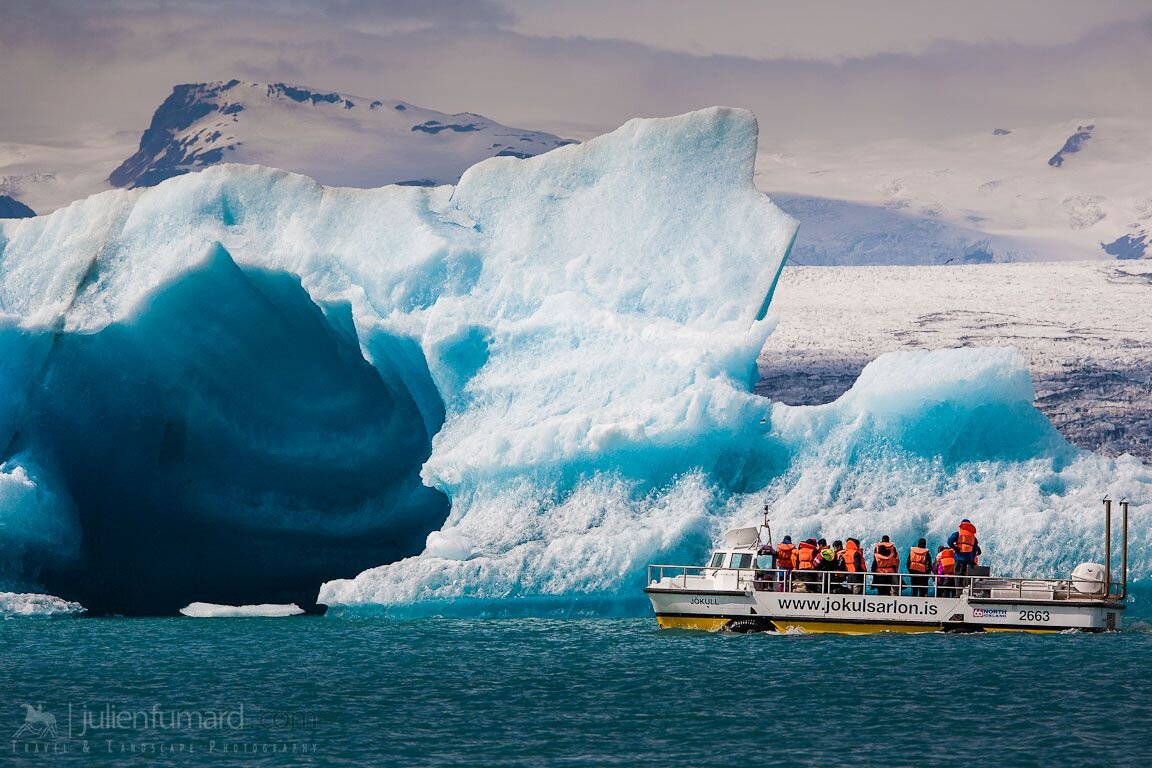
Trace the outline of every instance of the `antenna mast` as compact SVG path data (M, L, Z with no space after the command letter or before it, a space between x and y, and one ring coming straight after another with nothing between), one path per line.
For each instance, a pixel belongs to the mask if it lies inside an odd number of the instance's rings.
M769 546L774 546L771 530L769 517L770 511L770 505L764 504L763 521L761 527L767 531L767 542Z

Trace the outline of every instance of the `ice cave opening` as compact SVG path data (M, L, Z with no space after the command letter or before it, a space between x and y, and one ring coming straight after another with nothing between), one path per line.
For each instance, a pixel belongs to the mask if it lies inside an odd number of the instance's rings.
M69 546L28 555L24 573L50 592L81 602L92 614L171 614L194 600L223 603L284 602L313 606L317 583L419 552L428 533L439 528L449 511L445 495L421 484L418 471L431 452L431 434L412 392L401 382L413 380L412 359L421 359L417 345L396 360L364 360L346 306L317 306L292 274L239 266L218 246L204 264L151 295L132 317L91 333L6 331L5 350L21 349L25 372L39 370L24 383L3 382L10 398L16 388L25 392L1 460L23 466L32 480L53 490Z

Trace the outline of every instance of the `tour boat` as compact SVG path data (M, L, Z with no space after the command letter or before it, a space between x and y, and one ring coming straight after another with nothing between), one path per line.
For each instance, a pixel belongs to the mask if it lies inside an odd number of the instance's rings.
M660 627L703 630L847 633L904 632L1098 632L1119 630L1127 592L1127 540L1128 500L1119 501L1122 514L1122 547L1120 581L1112 581L1111 534L1112 500L1105 499L1105 564L1082 563L1065 579L992 576L985 568L977 567L972 575L928 575L927 596L914 596L907 580L910 574L897 574L902 586L894 589L872 584L882 574L853 574L862 584L854 594L844 582L848 572L775 569L761 552L764 544L772 542L768 525L729 530L705 566L649 565L646 589ZM876 594L878 590L897 594Z

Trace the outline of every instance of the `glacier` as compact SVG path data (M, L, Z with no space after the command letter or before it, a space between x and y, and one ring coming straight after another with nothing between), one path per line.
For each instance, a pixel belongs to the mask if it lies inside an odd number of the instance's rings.
M1027 367L1013 350L946 350L885 355L868 366L853 389L827 406L787 407L753 395L757 357L775 322L768 309L798 225L753 187L757 119L744 109L713 108L670 119L633 120L611 134L530 159L494 158L469 168L454 188L328 189L303 176L259 167L221 166L140 190L107 192L42 217L0 224L0 563L0 587L60 594L96 612L173 612L191 602L324 604L335 614L627 613L642 609L643 565L654 560L697 562L725 526L749 524L770 504L775 528L796 534L944 536L960 515L974 517L999 569L1029 569L1037 547L1050 547L1043 568L1062 569L1098 540L1097 499L1107 491L1141 500L1152 483L1148 468L1131 458L1107 459L1072 448L1038 412ZM1145 504L1134 505L1133 571L1148 571Z

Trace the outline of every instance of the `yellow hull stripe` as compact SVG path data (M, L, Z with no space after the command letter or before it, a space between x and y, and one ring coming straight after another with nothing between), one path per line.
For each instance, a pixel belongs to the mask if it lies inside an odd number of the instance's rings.
M729 622L729 618L672 616L657 616L658 625L662 629L680 629L714 631L721 631Z

